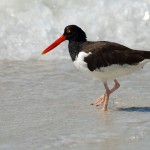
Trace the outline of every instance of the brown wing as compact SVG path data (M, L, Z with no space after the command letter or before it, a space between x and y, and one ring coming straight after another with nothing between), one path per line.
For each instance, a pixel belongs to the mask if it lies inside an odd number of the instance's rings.
M99 42L95 43L91 42L84 47L84 51L87 52L91 52L91 54L89 56L85 57L84 61L86 62L88 67L90 71L94 71L94 70L102 67L106 67L111 65L114 64L124 65L125 64L134 65L144 60L145 59L143 55L142 51L132 50L129 48L119 44L115 43L108 42L102 41L104 42ZM93 44L93 46L89 46L92 44ZM150 52L149 53L150 55Z

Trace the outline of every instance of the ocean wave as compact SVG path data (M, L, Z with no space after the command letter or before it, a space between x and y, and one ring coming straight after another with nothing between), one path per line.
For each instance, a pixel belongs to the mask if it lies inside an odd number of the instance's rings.
M47 46L62 34L65 26L71 24L76 24L85 30L87 34L88 40L107 40L116 42L124 44L132 48L149 50L150 48L150 4L147 0L140 1L140 0L133 1L127 0L116 0L114 3L114 0L96 0L92 1L88 0L87 1L81 0L72 1L60 0L35 0L31 1L27 0L22 1L18 0L2 0L0 4L0 60L28 60L33 59L37 60L62 59L68 59L69 57L67 45L69 43L65 42L63 43L52 52L46 55L42 56L41 53Z

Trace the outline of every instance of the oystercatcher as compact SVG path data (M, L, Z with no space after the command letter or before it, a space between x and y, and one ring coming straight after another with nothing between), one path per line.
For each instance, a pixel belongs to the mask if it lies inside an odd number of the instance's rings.
M41 53L44 54L55 48L57 46L62 42L66 40L70 41L68 46L70 55L72 60L74 64L77 68L78 69L84 72L86 72L102 80L106 92L95 101L91 104L98 106L102 105L103 106L103 110L106 111L107 109L108 104L109 96L120 87L120 85L116 78L131 74L132 73L142 68L146 63L150 61L150 52L148 51L133 50L123 45L117 43L105 41L95 41L97 42L88 41L85 32L79 27L75 25L70 25L66 27L65 27L63 35L54 42ZM114 87L111 89L108 87L107 82L109 80L113 80L114 82Z

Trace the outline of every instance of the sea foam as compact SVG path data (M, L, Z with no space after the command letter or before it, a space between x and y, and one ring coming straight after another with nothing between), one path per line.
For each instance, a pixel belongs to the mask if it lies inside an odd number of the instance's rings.
M62 35L65 26L71 24L75 24L81 27L87 34L88 40L94 41L97 40L105 40L117 42L125 45L131 48L145 50L150 50L150 2L146 0L140 1L142 0L115 0L117 1L111 0L85 0L78 0L74 1L72 0L68 1L64 0L35 0L31 1L27 0L22 1L20 0L1 0L0 7L0 60L38 60L65 59L69 58L68 50L67 46L68 42L63 43L53 51L47 55L41 56L41 52L52 42L60 36Z

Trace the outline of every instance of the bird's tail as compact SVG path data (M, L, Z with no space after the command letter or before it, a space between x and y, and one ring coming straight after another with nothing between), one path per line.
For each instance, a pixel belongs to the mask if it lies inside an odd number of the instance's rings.
M146 59L150 59L150 51L142 51L144 52L140 52L142 53L142 57L144 57Z
M139 55L140 56L144 59L150 59L150 51L136 50L134 50L135 54L135 55Z

